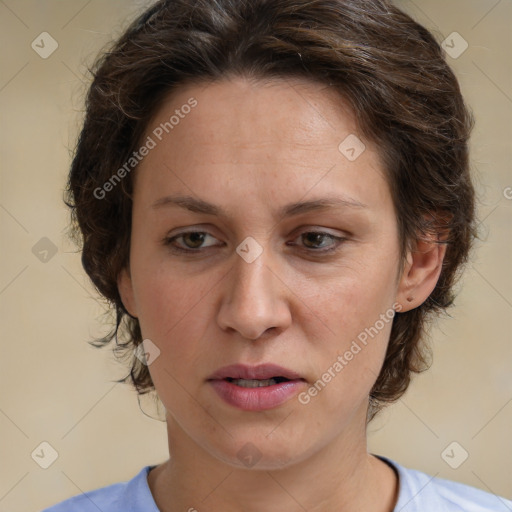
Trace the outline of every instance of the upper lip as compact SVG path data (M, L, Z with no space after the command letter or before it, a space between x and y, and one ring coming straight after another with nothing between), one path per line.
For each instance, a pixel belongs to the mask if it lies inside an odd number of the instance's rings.
M233 364L219 369L210 376L207 380L220 380L228 378L239 379L249 379L263 380L278 377L284 377L290 380L300 379L304 380L302 376L295 372L275 364L262 364L255 366L251 366L240 364Z

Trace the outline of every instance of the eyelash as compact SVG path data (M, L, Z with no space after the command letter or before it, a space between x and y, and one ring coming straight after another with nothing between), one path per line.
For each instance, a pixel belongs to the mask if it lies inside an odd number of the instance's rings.
M336 242L333 246L328 249L319 249L305 248L304 250L313 254L317 254L324 255L333 253L339 250L343 242L347 240L346 238L333 235L332 234L320 231L306 231L298 235L298 237L310 234L320 235L327 237ZM186 235L195 234L202 234L214 237L207 232L197 231L190 231L188 232L184 232L171 237L166 237L163 241L164 245L168 246L172 252L184 254L188 253L189 254L193 253L198 254L214 246L211 246L205 249L197 248L199 249L187 249L173 245L174 241Z

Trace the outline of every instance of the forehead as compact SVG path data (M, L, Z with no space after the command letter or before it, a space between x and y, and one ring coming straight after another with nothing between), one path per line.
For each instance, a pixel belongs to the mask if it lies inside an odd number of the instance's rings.
M192 97L198 102L188 117L187 125L192 125L195 134L203 143L227 145L244 144L247 148L258 146L261 142L298 144L302 143L311 147L320 146L329 146L338 139L340 127L348 133L358 133L353 113L347 102L333 88L320 83L297 78L291 79L250 79L239 77L234 77L220 81L186 85L174 91L165 99L148 127L148 131L169 119L174 112L187 104ZM177 139L183 131L177 124L171 132ZM325 136L329 130L334 138Z
M344 188L344 195L362 203L388 199L384 173L377 150L368 140L363 143L352 110L335 90L319 83L302 80L274 80L265 82L235 78L212 83L191 84L178 89L166 98L148 125L144 138L151 138L155 145L137 168L135 194L148 197L165 196L164 192L193 194L205 199L226 199L232 194L246 199L250 196L276 200L284 194L289 198L299 199L309 191L314 195L332 192L333 188ZM343 143L346 139L361 155L356 159L348 159Z

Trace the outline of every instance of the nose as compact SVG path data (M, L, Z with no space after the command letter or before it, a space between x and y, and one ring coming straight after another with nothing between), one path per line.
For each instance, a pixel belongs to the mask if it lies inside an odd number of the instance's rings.
M276 334L286 329L291 323L291 314L288 302L291 293L276 270L276 265L272 265L265 251L250 264L237 254L235 254L235 263L226 277L219 285L223 287L221 305L217 316L218 325L224 330L238 332L244 339L256 340L268 333Z

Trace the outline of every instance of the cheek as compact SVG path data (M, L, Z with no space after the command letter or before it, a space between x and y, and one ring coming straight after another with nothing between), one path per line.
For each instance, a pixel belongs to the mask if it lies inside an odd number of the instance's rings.
M139 320L143 337L150 339L163 350L172 349L174 358L195 346L194 340L198 340L202 337L208 318L206 311L210 308L212 284L210 279L195 279L185 276L180 276L175 272L158 270L153 266L147 266L155 271L144 271L139 274L139 278L135 283L135 291Z
M306 306L304 312L316 327L323 326L323 336L328 332L333 337L346 341L348 335L353 336L374 324L380 317L384 313L392 307L395 297L395 265L384 262L366 261L362 259L350 265L336 268L321 279L302 284L298 291L301 299L300 303Z
M206 329L211 317L211 301L208 291L212 288L202 281L199 283L190 278L180 277L170 273L166 275L160 272L153 274L147 273L140 282L136 292L138 301L139 321L143 338L151 340L160 350L159 356L149 367L153 382L160 397L169 411L189 411L188 415L196 415L201 418L202 410L196 410L198 404L190 397L199 394L200 376L206 375L205 362L205 346L208 342Z
M380 372L385 356L392 324L393 311L389 310L388 317L383 309L379 313L367 315L368 320L362 323L360 313L355 321L347 315L331 325L335 333L331 338L322 340L323 346L314 352L310 352L308 356L315 371L315 380L300 398L300 404L305 404L309 408L305 412L311 417L325 418L326 415L332 419L333 429L338 428L353 412L366 403L369 394ZM382 313L384 320L379 317Z
M358 269L354 268L340 277L324 283L315 294L311 288L303 289L302 304L310 306L303 308L304 321L302 325L308 339L317 346L315 350L307 349L304 355L316 372L316 384L310 395L312 407L311 411L325 411L334 417L338 417L341 410L348 410L366 398L377 378L384 360L394 315L393 272L387 268L361 265ZM303 403L307 402L309 397L304 397Z

